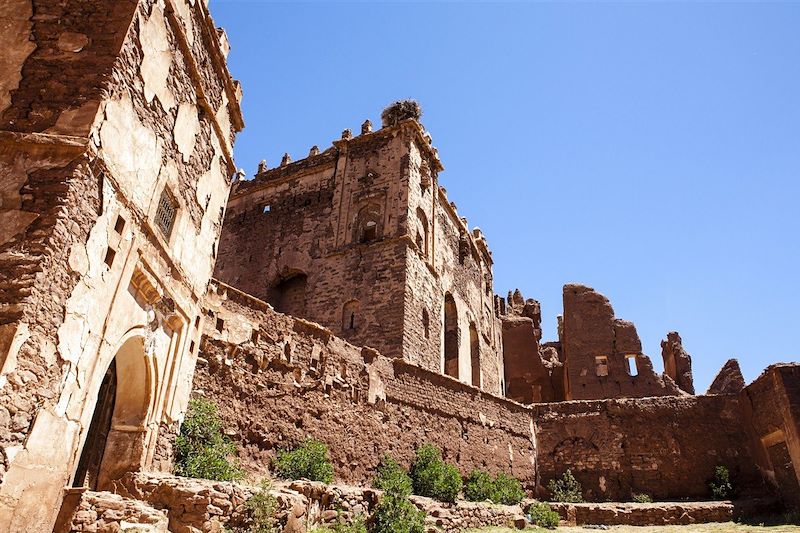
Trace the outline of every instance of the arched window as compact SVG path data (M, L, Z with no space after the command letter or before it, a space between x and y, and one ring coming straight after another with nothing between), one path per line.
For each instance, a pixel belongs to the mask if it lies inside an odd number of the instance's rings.
M422 314L422 320L424 336L425 340L430 338L430 321L429 314L427 309L423 309Z
M470 345L472 380L472 386L481 387L480 357L479 348L479 340L476 326L474 322L472 322L469 327L470 335Z
M353 299L344 304L342 312L342 331L355 331L360 324L360 301Z
M416 244L423 256L428 257L429 241L429 226L427 217L422 209L418 207L416 211L417 215L419 228L418 228L416 240Z
M445 374L455 378L459 378L459 354L460 334L458 324L458 319L457 308L453 296L449 293L445 294L444 307L444 368Z
M355 233L355 241L361 243L367 243L376 240L381 237L382 229L381 221L382 219L380 206L374 204L370 204L360 209L356 218Z

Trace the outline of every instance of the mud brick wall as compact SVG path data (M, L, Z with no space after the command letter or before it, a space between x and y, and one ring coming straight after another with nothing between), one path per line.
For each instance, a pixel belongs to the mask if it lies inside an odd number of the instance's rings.
M266 305L223 285L206 302L214 320L208 320L194 382L195 391L217 402L227 431L237 442L244 465L251 471L264 472L279 449L292 447L310 435L329 443L337 480L369 485L382 454L389 453L408 467L418 446L430 441L441 448L446 459L457 464L464 475L474 468L512 473L532 489L534 481L533 450L530 416L524 407L436 373L396 360L389 360L370 349L360 349L332 335L329 330L312 323L275 313Z
M607 298L593 289L582 285L568 284L563 287L563 326L560 339L567 378L566 399L625 398L684 394L671 378L655 374L650 358L642 352L642 347L635 325L630 322L616 318L612 306ZM635 371L629 370L629 363L635 366Z
M537 440L537 460L539 480L542 486L569 469L582 484L585 495L590 501L628 501L634 493L646 493L657 499L703 499L709 497L707 481L713 477L714 468L719 464L728 467L738 487L758 492L761 485L747 442L746 428L735 396L701 396L697 397L671 397L593 401L576 401L532 406Z
M800 368L794 365L774 365L767 368L761 376L743 390L739 395L743 416L749 427L750 445L754 452L755 459L759 467L765 475L771 488L776 491L787 506L796 508L800 507L800 487L796 465L800 465L800 437L797 424L800 411Z

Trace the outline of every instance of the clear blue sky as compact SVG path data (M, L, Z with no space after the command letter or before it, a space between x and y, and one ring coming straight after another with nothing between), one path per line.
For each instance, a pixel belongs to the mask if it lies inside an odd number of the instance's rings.
M356 131L366 117L379 124L380 110L394 99L412 97L422 102L424 124L431 133L446 169L439 179L471 226L482 227L495 257L495 289L500 295L515 287L542 303L545 338L554 339L563 283L578 282L592 286L609 297L619 317L633 321L657 369L661 369L660 341L669 330L678 330L694 360L696 388L703 392L727 358L737 357L749 382L770 362L800 360L800 179L800 2L681 3L327 3L293 4L229 0L211 0L212 14L231 39L230 69L243 84L246 128L237 141L236 162L251 175L262 158L275 165L285 150L298 160L316 143L324 150L347 127Z

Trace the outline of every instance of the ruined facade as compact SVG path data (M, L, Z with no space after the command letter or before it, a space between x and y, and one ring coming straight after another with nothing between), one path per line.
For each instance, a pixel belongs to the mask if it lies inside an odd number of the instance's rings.
M170 442L188 400L202 323L202 303L214 265L214 255L234 167L230 152L235 132L242 128L238 88L225 67L226 39L212 24L204 2L190 0L92 1L14 0L0 3L0 38L4 51L0 67L0 381L0 531L50 531L67 485L101 487L129 470L169 468Z
M563 315L559 317L559 341L541 343L541 315L538 302L524 299L518 290L506 299L498 298L497 304L502 324L507 396L523 403L547 402L577 399L631 398L654 396L694 394L690 355L683 349L680 334L671 331L662 343L662 355L665 372L661 375L655 374L650 358L642 352L641 342L633 323L616 318L607 298L590 287L570 284L563 287Z
M374 132L368 120L357 137L347 132L323 153L314 147L307 158L291 163L287 155L278 168L267 169L264 163L254 180L238 182L232 190L220 245L216 277L228 284L270 303L276 310L318 322L353 343L370 345L389 357L397 357L499 394L503 389L501 330L493 307L492 258L480 229L470 231L439 185L438 173L443 169L429 138L416 117L400 116Z

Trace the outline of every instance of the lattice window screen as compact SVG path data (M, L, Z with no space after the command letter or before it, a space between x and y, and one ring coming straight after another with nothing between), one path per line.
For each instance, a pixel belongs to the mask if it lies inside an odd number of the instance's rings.
M156 215L156 223L159 228L165 237L169 238L173 227L177 212L177 204L168 191L165 189L161 195L158 208Z

